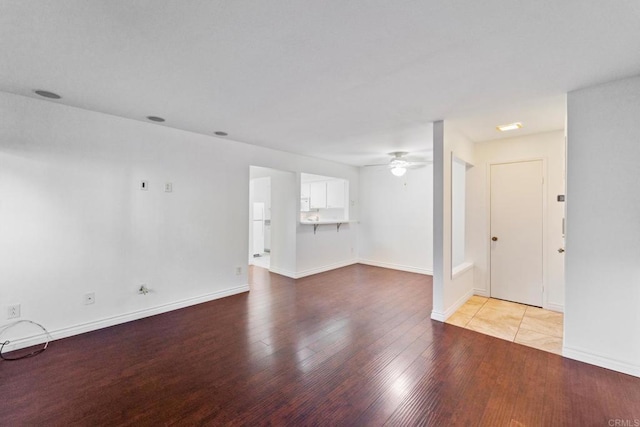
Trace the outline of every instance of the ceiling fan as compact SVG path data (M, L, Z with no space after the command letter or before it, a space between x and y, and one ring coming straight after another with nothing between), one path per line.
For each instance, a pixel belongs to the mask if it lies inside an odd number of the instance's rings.
M404 175L408 169L415 169L420 168L432 163L432 161L420 160L413 159L406 157L409 153L407 152L398 151L389 153L392 157L388 163L365 165L365 167L383 166L387 166L393 175L400 177Z

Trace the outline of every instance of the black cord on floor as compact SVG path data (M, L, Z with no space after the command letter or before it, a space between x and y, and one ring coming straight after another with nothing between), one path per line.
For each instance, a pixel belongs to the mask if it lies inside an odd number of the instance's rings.
M43 352L47 349L50 339L52 338L48 331L40 324L29 320L20 320L0 328L0 336L5 332L11 328L19 324L24 323L28 323L33 324L41 328L45 334L47 338L47 340L43 347L30 353L21 356L15 357L6 357L3 353L4 347L10 343L9 339L1 343L0 344L0 359L7 361L13 361L20 360L32 357L37 355Z

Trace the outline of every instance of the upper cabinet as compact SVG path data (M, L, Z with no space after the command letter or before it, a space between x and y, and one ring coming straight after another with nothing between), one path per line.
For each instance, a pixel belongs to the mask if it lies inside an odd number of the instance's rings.
M307 200L310 196L310 183L301 183L301 198L307 198Z
M301 212L309 212L311 208L310 205L310 183L301 183L301 206L300 208Z
M310 208L312 209L327 208L327 181L321 181L317 182L310 182Z
M344 220L348 219L349 184L347 180L331 177L301 173L301 177L300 208L302 221L323 221Z
M345 208L345 180L332 180L326 182L326 208Z

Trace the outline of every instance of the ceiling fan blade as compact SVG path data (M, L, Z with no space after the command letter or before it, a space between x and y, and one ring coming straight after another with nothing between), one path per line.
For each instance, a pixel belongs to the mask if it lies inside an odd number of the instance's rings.
M434 163L431 161L409 161L408 164L409 167L414 166L424 166Z
M388 153L388 155L393 157L394 158L400 159L410 153L403 151L395 151L397 152L392 152Z
M422 164L418 163L413 163L406 166L404 167L407 169L417 169L425 167L427 165L426 163Z
M386 167L390 169L398 168L413 169L420 168L433 163L431 160L429 160L418 158L405 157L409 152L393 152L388 154L393 157L386 163L370 164L362 166L364 167Z

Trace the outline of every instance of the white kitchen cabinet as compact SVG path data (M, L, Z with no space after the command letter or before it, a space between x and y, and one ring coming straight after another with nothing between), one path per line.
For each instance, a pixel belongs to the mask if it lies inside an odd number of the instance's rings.
M302 183L301 186L301 196L300 211L303 212L309 212L311 208L310 207L310 184L308 183Z
M302 183L301 186L301 198L309 198L310 196L310 184L308 183Z
M310 198L310 209L319 209L327 207L327 185L326 181L321 181L319 182L313 182L309 183L310 191L309 190Z
M337 227L341 224L349 221L349 181L335 177L317 175L301 173L300 200L300 220L303 225L310 221L316 224L325 223L338 224Z
M345 180L333 180L327 182L326 189L326 208L344 208L345 204Z

